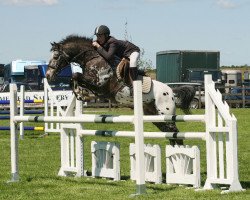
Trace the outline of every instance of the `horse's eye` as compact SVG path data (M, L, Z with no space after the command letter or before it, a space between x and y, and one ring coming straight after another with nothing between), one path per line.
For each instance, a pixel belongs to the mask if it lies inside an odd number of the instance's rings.
M53 58L56 59L59 57L59 52L54 52L53 54Z

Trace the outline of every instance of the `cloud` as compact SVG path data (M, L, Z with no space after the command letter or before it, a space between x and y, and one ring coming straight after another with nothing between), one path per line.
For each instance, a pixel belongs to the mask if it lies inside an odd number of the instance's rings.
M129 10L134 9L134 7L127 5L116 5L112 4L114 5L106 5L102 7L102 9L109 10Z
M145 2L154 3L165 3L174 2L177 0L144 0Z
M235 4L230 0L216 0L217 5L222 8L225 9L231 9L236 8L236 4Z
M213 0L217 5L218 6L223 9L233 9L239 6L237 1L238 0ZM183 2L187 2L188 0L143 0L144 2L149 3L166 3ZM189 0L191 2L198 2L202 0L200 0ZM234 2L234 1L237 2L237 4L235 3Z
M53 5L58 4L58 0L0 0L0 4L10 5L17 6L35 5L45 5L49 6Z

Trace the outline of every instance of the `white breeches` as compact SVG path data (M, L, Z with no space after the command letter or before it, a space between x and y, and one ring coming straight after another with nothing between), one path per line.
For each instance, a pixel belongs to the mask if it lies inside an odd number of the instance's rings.
M129 58L130 60L130 67L132 68L133 67L137 67L138 63L137 65L140 56L139 52L135 52L131 53L131 54Z

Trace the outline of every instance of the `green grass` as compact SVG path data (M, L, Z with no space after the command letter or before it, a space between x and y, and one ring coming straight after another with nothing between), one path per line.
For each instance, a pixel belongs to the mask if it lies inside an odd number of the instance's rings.
M122 181L116 182L109 180L100 178L96 179L88 177L81 178L65 177L58 177L57 174L60 167L60 141L59 134L52 134L43 138L39 137L44 132L26 132L25 139L20 141L19 146L19 164L21 181L14 183L6 183L10 178L10 144L9 131L0 131L0 199L47 199L129 199L129 195L135 193L135 182L129 179L130 162L129 159L129 144L134 140L130 138L114 138L86 137L84 145L85 151L85 169L91 172L90 145L91 141L115 141L120 143L121 175ZM221 195L219 189L203 192L196 192L192 189L188 190L177 185L157 184L146 183L147 190L147 194L135 197L135 199L237 199L250 199L250 163L249 159L250 151L250 141L249 137L250 127L250 109L231 109L238 120L239 171L241 184L247 191L239 193L233 193ZM90 124L88 123L83 125L88 129L128 130L133 130L133 126L129 124ZM201 168L202 186L206 178L205 141L194 141L188 140L184 144L195 145L199 145L201 152ZM176 123L180 131L204 131L204 124L195 122L187 123ZM166 169L165 164L164 154L165 145L170 143L166 140L146 139L144 143L159 144L162 149L162 170L164 179ZM131 114L133 110L121 109L117 109L108 113L123 114ZM152 124L148 123L145 126L145 131L158 131ZM205 110L195 110L192 114L202 114ZM97 109L103 113L107 113L107 109ZM8 125L8 121L1 121L1 125ZM40 126L43 124L34 124Z

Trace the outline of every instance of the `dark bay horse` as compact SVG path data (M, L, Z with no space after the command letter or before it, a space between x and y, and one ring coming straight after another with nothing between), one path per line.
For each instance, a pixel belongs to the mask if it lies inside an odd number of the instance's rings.
M82 69L82 73L74 73L72 76L72 85L74 93L81 96L81 88L85 88L90 90L98 96L110 99L117 102L133 106L133 98L131 95L131 87L127 86L124 82L118 80L116 71L114 66L106 61L103 57L99 55L92 45L92 39L75 35L71 35L57 43L52 43L52 49L51 47L52 56L49 62L46 74L48 81L52 80L61 70L73 62L78 63ZM143 93L143 109L145 115L175 115L175 109L176 111L174 92L181 106L184 111L187 111L196 91L191 87L181 87L174 91L167 85L155 80L151 80L151 88L147 93ZM175 122L158 122L154 124L163 132L178 132ZM182 140L170 140L171 144L177 143L181 144Z

